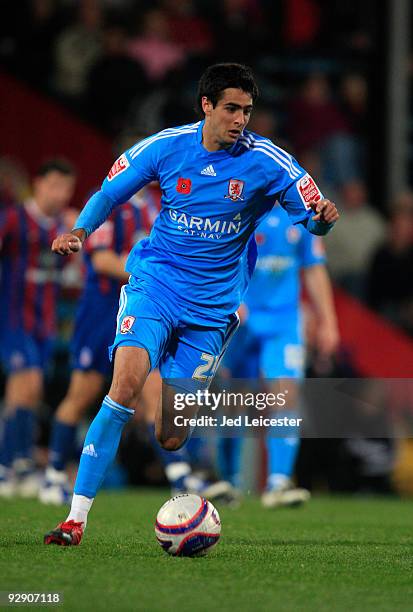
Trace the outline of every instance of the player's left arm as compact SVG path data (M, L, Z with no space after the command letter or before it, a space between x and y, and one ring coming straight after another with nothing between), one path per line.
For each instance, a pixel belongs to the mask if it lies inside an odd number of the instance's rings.
M280 153L276 147L273 158L264 157L265 170L267 174L267 196L273 195L287 212L293 224L303 224L310 233L317 235L324 235L328 233L340 216L334 203L325 198L314 180L298 163L294 158L284 151ZM266 145L270 152L273 145Z
M303 268L303 281L309 297L311 304L315 311L318 320L317 331L317 347L321 354L327 357L334 353L337 349L340 339L335 308L334 304L332 286L326 267L324 263L320 263Z
M289 214L290 218L294 224L301 223L311 234L322 236L328 233L332 228L340 216L334 203L329 200L324 198L321 192L312 178L307 174L288 186L279 196L279 200L281 204ZM312 198L306 198L306 192L302 186L302 181L310 181Z

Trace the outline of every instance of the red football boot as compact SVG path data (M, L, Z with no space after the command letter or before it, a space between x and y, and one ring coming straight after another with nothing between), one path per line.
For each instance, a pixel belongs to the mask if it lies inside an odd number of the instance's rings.
M64 546L79 545L83 535L83 522L76 522L70 519L69 521L60 523L55 529L47 533L44 537L44 544L54 544Z

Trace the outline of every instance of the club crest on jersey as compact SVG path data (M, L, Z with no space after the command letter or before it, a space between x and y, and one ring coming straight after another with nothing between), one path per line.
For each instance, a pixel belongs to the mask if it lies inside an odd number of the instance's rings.
M299 180L296 184L297 189L301 199L303 202L307 211L311 208L309 204L312 201L318 201L323 197L320 191L312 177L308 174L307 174Z
M129 166L129 162L127 158L123 153L114 163L107 177L109 181L113 180L113 178L121 173L126 170Z
M191 180L188 178L184 178L180 177L177 182L176 189L177 192L183 194L188 194L191 192L192 184Z
M120 333L122 334L126 334L131 332L131 329L135 321L136 317L128 315L124 317L121 323L120 329Z
M225 197L226 199L230 199L234 202L238 200L243 200L242 194L244 189L244 181L236 179L230 179L228 186L228 193Z

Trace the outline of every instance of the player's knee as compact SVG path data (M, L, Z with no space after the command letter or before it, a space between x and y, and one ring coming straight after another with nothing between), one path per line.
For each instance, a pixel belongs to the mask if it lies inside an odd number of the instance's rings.
M134 377L124 377L120 376L113 380L109 393L110 398L123 406L130 407L135 407L141 389L139 387L139 380Z
M174 437L162 438L163 437L158 437L159 444L161 445L163 449L170 451L176 451L180 449L185 443L186 442L186 438L182 438Z

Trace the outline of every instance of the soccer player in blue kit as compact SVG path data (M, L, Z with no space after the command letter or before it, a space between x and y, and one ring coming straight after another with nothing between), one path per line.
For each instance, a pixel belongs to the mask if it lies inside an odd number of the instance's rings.
M204 119L199 122L161 131L133 146L117 159L100 189L85 205L71 233L61 235L53 242L52 251L65 255L79 251L85 238L103 223L115 206L125 201L147 183L158 179L162 192L161 211L148 238L141 241L132 249L126 264L131 279L121 292L115 340L110 350L115 362L112 385L87 433L84 450L93 445L94 453L82 453L69 517L44 537L45 544L76 545L80 543L94 498L117 449L123 427L132 416L148 373L158 366L165 383L163 398L157 414L156 433L159 442L166 450L176 450L184 444L190 432L189 427L177 427L174 423L173 401L178 383L187 391L208 387L219 361L238 325L237 311L254 265L245 255L248 242L260 221L277 200L287 211L293 223L301 223L312 233L325 234L339 217L335 205L323 197L312 179L291 156L268 140L245 130L258 92L252 73L247 67L237 64L216 64L206 69L199 82L197 100Z
M300 307L301 279L308 295L309 302L317 321L316 347L322 357L330 357L337 347L339 337L330 281L325 265L324 245L321 238L306 231L302 225L292 225L286 213L277 203L260 224L255 233L258 256L255 270L245 297L241 315L242 323L236 335L236 339L227 352L224 359L224 372L238 378L251 379L264 379L261 384L268 393L286 389L290 392L284 409L279 408L272 416L294 418L299 405L299 393L298 384L304 375L305 350L304 346L302 312ZM291 480L299 445L299 430L278 427L266 430L267 464L267 485L262 497L263 506L270 507L297 505L308 500L310 495L307 490L294 487ZM221 437L218 441L218 455L221 470L226 479L237 482L240 470L241 437Z

